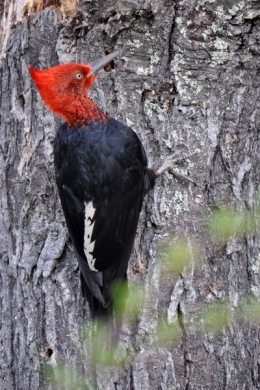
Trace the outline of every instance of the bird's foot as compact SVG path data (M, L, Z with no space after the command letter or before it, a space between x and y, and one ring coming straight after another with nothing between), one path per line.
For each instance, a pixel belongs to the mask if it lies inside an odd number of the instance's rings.
M188 157L186 156L180 156L180 153L182 152L177 152L172 155L168 156L160 168L157 170L155 172L156 177L159 177L163 172L171 169L173 164L177 163L178 162L186 159Z
M166 171L170 171L174 176L181 180L192 183L195 185L197 185L196 183L186 176L182 175L179 171L175 170L172 166L176 163L185 160L190 157L192 156L188 155L181 155L181 151L177 152L172 155L168 156L162 165L159 169L155 171L155 175L157 179L162 173Z

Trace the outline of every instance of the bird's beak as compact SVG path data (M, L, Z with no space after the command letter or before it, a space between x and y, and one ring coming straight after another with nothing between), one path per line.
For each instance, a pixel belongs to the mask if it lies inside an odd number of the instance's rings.
M100 70L103 68L116 57L119 53L119 51L115 51L115 52L109 54L99 59L94 61L87 65L91 66L92 70L91 70L90 74L95 74Z

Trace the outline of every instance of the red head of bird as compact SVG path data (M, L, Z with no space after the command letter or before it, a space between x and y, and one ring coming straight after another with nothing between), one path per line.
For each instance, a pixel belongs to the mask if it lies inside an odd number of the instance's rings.
M30 67L29 71L45 104L58 115L65 119L70 126L75 125L82 124L88 121L103 120L105 116L88 97L88 91L91 86L97 77L95 73L97 72L113 59L117 55L116 51L88 65L76 64L66 64L53 67L46 70L40 70Z

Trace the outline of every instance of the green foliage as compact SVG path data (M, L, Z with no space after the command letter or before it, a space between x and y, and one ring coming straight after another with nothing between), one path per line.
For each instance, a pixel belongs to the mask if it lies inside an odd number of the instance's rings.
M140 308L143 302L143 294L141 289L138 285L134 284L129 286L127 282L124 281L119 284L115 284L112 289L112 294L114 298L114 311L115 315L120 317L125 314L130 320L136 320L138 317Z
M235 237L242 237L249 234L255 234L259 227L258 215L257 218L251 211L247 210L239 211L232 208L224 208L219 210L214 211L210 219L208 224L210 233L212 234L213 238L216 242L227 242L230 238Z
M129 286L124 282L114 285L111 293L114 300L114 316L103 323L94 323L84 329L84 339L91 343L92 355L92 362L100 366L123 366L131 363L132 356L125 351L120 350L117 342L111 338L116 323L121 323L123 318L128 321L138 321L139 309L145 305L143 292L139 286L135 284ZM247 296L235 309L229 301L216 301L212 304L200 305L197 311L197 315L193 316L192 331L199 335L212 334L216 336L229 329L229 325L234 321L242 321L251 325L260 323L260 304L258 300ZM258 213L254 216L249 210L239 211L227 207L221 210L214 211L207 224L213 242L220 243L227 243L229 239L239 238L256 233L259 227ZM199 252L195 246L191 245L189 240L180 240L164 248L165 260L160 264L162 273L175 277L182 277L183 272L196 269ZM179 320L176 313L176 319L173 323L169 323L166 317L161 317L149 338L154 341L146 347L151 348L165 347L170 348L182 338L187 331ZM44 377L57 386L62 390L87 389L84 379L69 371L64 364L60 363L55 367L44 365Z
M42 373L45 380L57 386L58 390L89 390L83 377L80 376L68 368L64 363L61 362L54 366L47 364L43 365L42 369Z
M200 319L202 324L204 325L204 329L208 332L216 334L219 334L228 324L228 317L230 308L228 306L226 302L222 302L217 304L211 305L211 307L210 308L206 308L201 315Z
M93 364L98 364L104 366L121 366L129 361L130 357L126 352L122 354L122 352L118 344L115 339L115 326L114 319L112 318L107 321L103 323L99 321L96 321L85 329L85 340L91 340L92 360Z
M198 249L190 244L188 240L182 239L174 243L167 246L165 249L166 258L162 265L162 271L173 276L177 276L181 274L185 268L190 269L192 265L196 260L198 256Z
M169 323L166 318L160 320L155 330L154 335L155 340L153 344L153 347L167 347L172 348L173 345L179 340L180 340L183 335L182 331L180 327L177 323Z

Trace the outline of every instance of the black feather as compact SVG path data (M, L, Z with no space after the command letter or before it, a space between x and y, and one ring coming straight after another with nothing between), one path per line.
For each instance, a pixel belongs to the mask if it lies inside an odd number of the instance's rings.
M83 289L88 299L93 316L105 316L106 308L112 303L111 290L113 283L119 282L126 277L126 270L133 245L140 212L145 194L154 185L155 175L153 171L148 169L146 156L140 140L132 129L113 119L109 119L107 123L95 123L78 128L70 127L65 123L59 127L55 140L54 150L56 179L60 197L68 228L77 256L81 271L84 278ZM91 270L84 252L84 234L85 204L92 202L95 209L94 218L94 229L92 234L91 241L95 241L93 256L97 272Z

